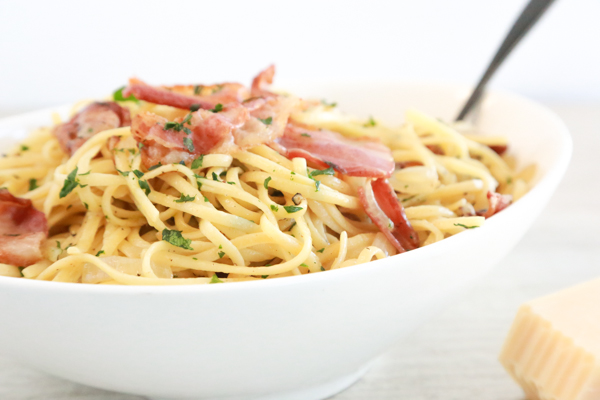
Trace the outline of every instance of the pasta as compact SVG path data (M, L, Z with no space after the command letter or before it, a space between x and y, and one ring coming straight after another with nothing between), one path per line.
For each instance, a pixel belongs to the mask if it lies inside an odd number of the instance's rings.
M70 154L62 146L56 128L65 123L56 116L56 126L39 128L0 160L0 186L18 198L27 199L46 216L49 234L41 246L41 259L22 269L18 265L0 264L0 274L49 281L129 285L186 285L269 279L339 269L398 254L399 250L369 216L359 193L372 178L342 174L336 165L321 169L313 166L309 158L288 156L267 143L199 155L180 162L144 164L144 141L139 141L132 126L120 126L95 132ZM482 226L496 198L517 200L527 192L535 167L515 171L514 160L494 147L506 147L506 140L475 135L464 126L448 124L414 110L407 111L405 124L398 128L387 127L375 120L363 121L343 114L334 105L302 100L288 118L303 126L339 132L350 140L366 137L377 138L389 149L396 167L388 180L416 236L419 246L427 246L468 229ZM182 130L189 111L133 98L126 99L120 91L114 98L134 119L147 113L169 120L181 121ZM73 112L74 116L90 104L79 103Z

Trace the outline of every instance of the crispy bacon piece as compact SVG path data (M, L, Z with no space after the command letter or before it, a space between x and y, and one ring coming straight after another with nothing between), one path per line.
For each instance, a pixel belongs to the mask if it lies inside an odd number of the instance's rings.
M191 114L191 119L184 123L182 118L174 121L182 125L176 128L166 129L167 119L148 112L138 114L133 120L132 131L136 141L143 143L142 152L142 161L146 167L162 163L190 162L200 154L217 153L231 153L238 150L269 142L281 136L295 100L282 97L266 99L257 99L245 104L231 103L224 107L223 111L215 113L201 109ZM190 139L193 145L193 151L184 142L184 138ZM189 136L183 128L190 130Z
M271 65L259 73L254 79L252 83L251 89L251 93L253 97L271 96L276 95L268 90L268 85L272 84L275 72L275 65Z
M189 109L193 107L199 107L203 109L212 109L218 102L213 102L203 97L187 95L168 90L164 88L150 86L138 79L132 78L129 82L129 86L123 90L123 96L127 97L132 94L137 98L151 103L163 105L184 109Z
M18 198L9 193L8 189L0 189L0 262L3 263L21 267L28 266L38 261L42 258L41 247L42 242L48 237L48 231L47 222L44 213L33 208L31 200Z
M375 224L397 250L401 253L408 250L412 250L419 247L418 237L407 218L403 208L398 199L393 188L386 179L378 179L374 180L369 180L365 186L358 189L359 198L367 214Z
M120 106L114 102L95 102L86 107L72 117L70 121L59 125L55 127L53 132L65 152L71 155L91 137L97 133L106 130L131 125L131 120L129 110Z
M243 85L239 83L234 83L228 82L211 85L187 85L163 86L164 89L176 93L200 99L207 103L215 105L219 103L224 105L233 102L242 102L250 97L250 91Z
M353 139L347 138L338 133L325 130L318 130L314 128L305 127L296 123L289 123L286 128L283 137L275 141L272 147L289 158L300 157L306 158L309 164L316 168L326 168L330 165L339 172L351 176L382 178L389 177L394 170L395 164L390 149L381 143L371 138Z
M487 196L489 203L488 209L483 212L478 212L477 214L486 218L488 218L498 213L508 207L512 202L512 195L504 195L494 192L488 191Z
M507 149L507 145L490 145L492 146L488 146L499 155L503 155L506 151Z

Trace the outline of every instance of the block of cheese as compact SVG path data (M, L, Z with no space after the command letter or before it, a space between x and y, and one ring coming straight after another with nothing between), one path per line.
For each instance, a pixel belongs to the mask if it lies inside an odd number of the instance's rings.
M532 301L521 306L514 321L501 353L500 360L509 373L523 388L528 400L600 400L600 278Z

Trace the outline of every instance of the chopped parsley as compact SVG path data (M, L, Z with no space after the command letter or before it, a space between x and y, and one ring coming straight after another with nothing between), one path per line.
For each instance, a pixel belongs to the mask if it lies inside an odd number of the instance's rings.
M272 179L273 178L269 176L269 177L265 179L263 184L265 189L269 190L268 189L268 185L269 183Z
M198 111L200 109L200 105L198 104L192 104L189 109L192 112Z
M335 172L333 168L330 166L329 168L322 170L314 170L310 172L309 177L313 178L312 177L320 175L334 175Z
M28 150L30 149L29 147L25 145L21 145L20 148L22 152L23 150L23 152Z
M324 99L322 99L321 102L324 106L329 107L335 107L337 106L337 102L333 102L329 103Z
M192 133L190 129L184 126L185 123L191 124L190 119L192 114L188 114L182 122L169 121L165 123L164 128L166 130L174 130L172 131L178 132L182 131L186 134L188 135Z
M202 167L203 163L203 159L204 155L200 155L200 156L193 160L192 164L191 165L191 169L196 169Z
M270 205L270 209L275 212L279 211L279 207L276 205Z
M512 177L508 177L506 181L506 184L509 185L512 183Z
M83 203L84 207L85 205L86 210L89 210L89 206L88 203L84 202Z
M466 229L472 229L480 227L478 226L468 226L463 224L457 223L455 223L454 226L458 226L462 227Z
M295 206L291 206L291 205L289 206L284 206L284 210L285 209L287 213L294 213L299 211L303 209L303 207Z
M24 276L23 272L22 272L25 267L19 267L18 266L21 277L25 277Z
M217 113L223 110L223 104L219 103L215 105L214 109L210 110L211 112L216 113Z
M325 248L321 248L323 249L317 250L317 252L322 253L324 252Z
M185 249L190 250L194 250L191 246L191 239L185 239L182 235L181 231L175 230L170 230L165 228L162 232L162 240L167 242L175 246Z
M227 181L227 184L234 185L235 185L235 182L229 181Z
M183 139L183 143L184 145L190 153L193 153L195 150L195 148L192 140L188 137L184 137Z
M204 200L205 202L209 202L209 199L205 196L204 195Z
M144 173L139 170L134 170L132 171L137 178L139 178L143 177Z
M162 166L162 163L160 162L157 163L159 164L156 164L148 168L149 171L151 171L158 168Z
M142 180L138 180L139 187L143 190L144 190L146 195L148 196L150 194L151 190L151 189L147 181Z
M325 271L325 269L322 265L320 268L321 271Z
M219 279L217 275L215 274L214 274L211 279L209 283L210 284L223 283L223 281Z
M308 268L308 266L304 263L303 263L299 265L306 268Z
M59 197L62 198L66 197L69 193L70 194L77 186L84 187L88 185L82 185L76 177L77 176L78 166L72 172L68 174L67 178L65 180L62 188L59 194Z
M195 196L188 196L181 193L180 196L181 197L177 200L173 200L177 203L190 202L195 200Z
M121 175L125 177L129 175L130 171L122 171L117 169L117 172Z
M97 252L96 257L98 257L103 254L105 254L105 251L103 250L101 250Z
M377 125L377 124L373 117L371 116L370 116L368 121L363 125L366 127L373 127Z
M267 279L269 275L261 275L262 280L263 279Z
M39 187L37 183L37 179L35 179L33 178L29 180L29 191L35 190L35 189Z
M139 100L132 94L125 98L122 93L125 88L125 86L123 86L116 90L113 94L113 100L116 101L133 101L139 104Z
M271 125L273 120L273 118L271 117L269 117L265 119L257 118L266 125Z
M213 181L215 181L219 182L218 175L214 172L212 172L212 177Z
M225 256L225 252L222 251L218 252L218 254L219 258L223 258Z
M301 136L306 137L311 137L311 135L307 133L302 133Z

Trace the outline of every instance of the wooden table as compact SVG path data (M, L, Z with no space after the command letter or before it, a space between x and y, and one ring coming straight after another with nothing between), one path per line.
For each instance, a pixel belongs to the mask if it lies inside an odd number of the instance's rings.
M562 117L569 127L574 139L574 154L569 170L553 199L532 228L515 249L494 271L443 313L388 350L375 364L366 376L349 389L332 398L338 400L375 399L444 400L521 400L523 395L520 389L508 376L497 361L497 355L519 304L525 301L595 277L600 276L600 183L600 104L552 105L552 109ZM9 360L0 358L0 399L21 400L77 399L96 400L134 400L142 397L117 394L87 387L51 377L14 364Z

